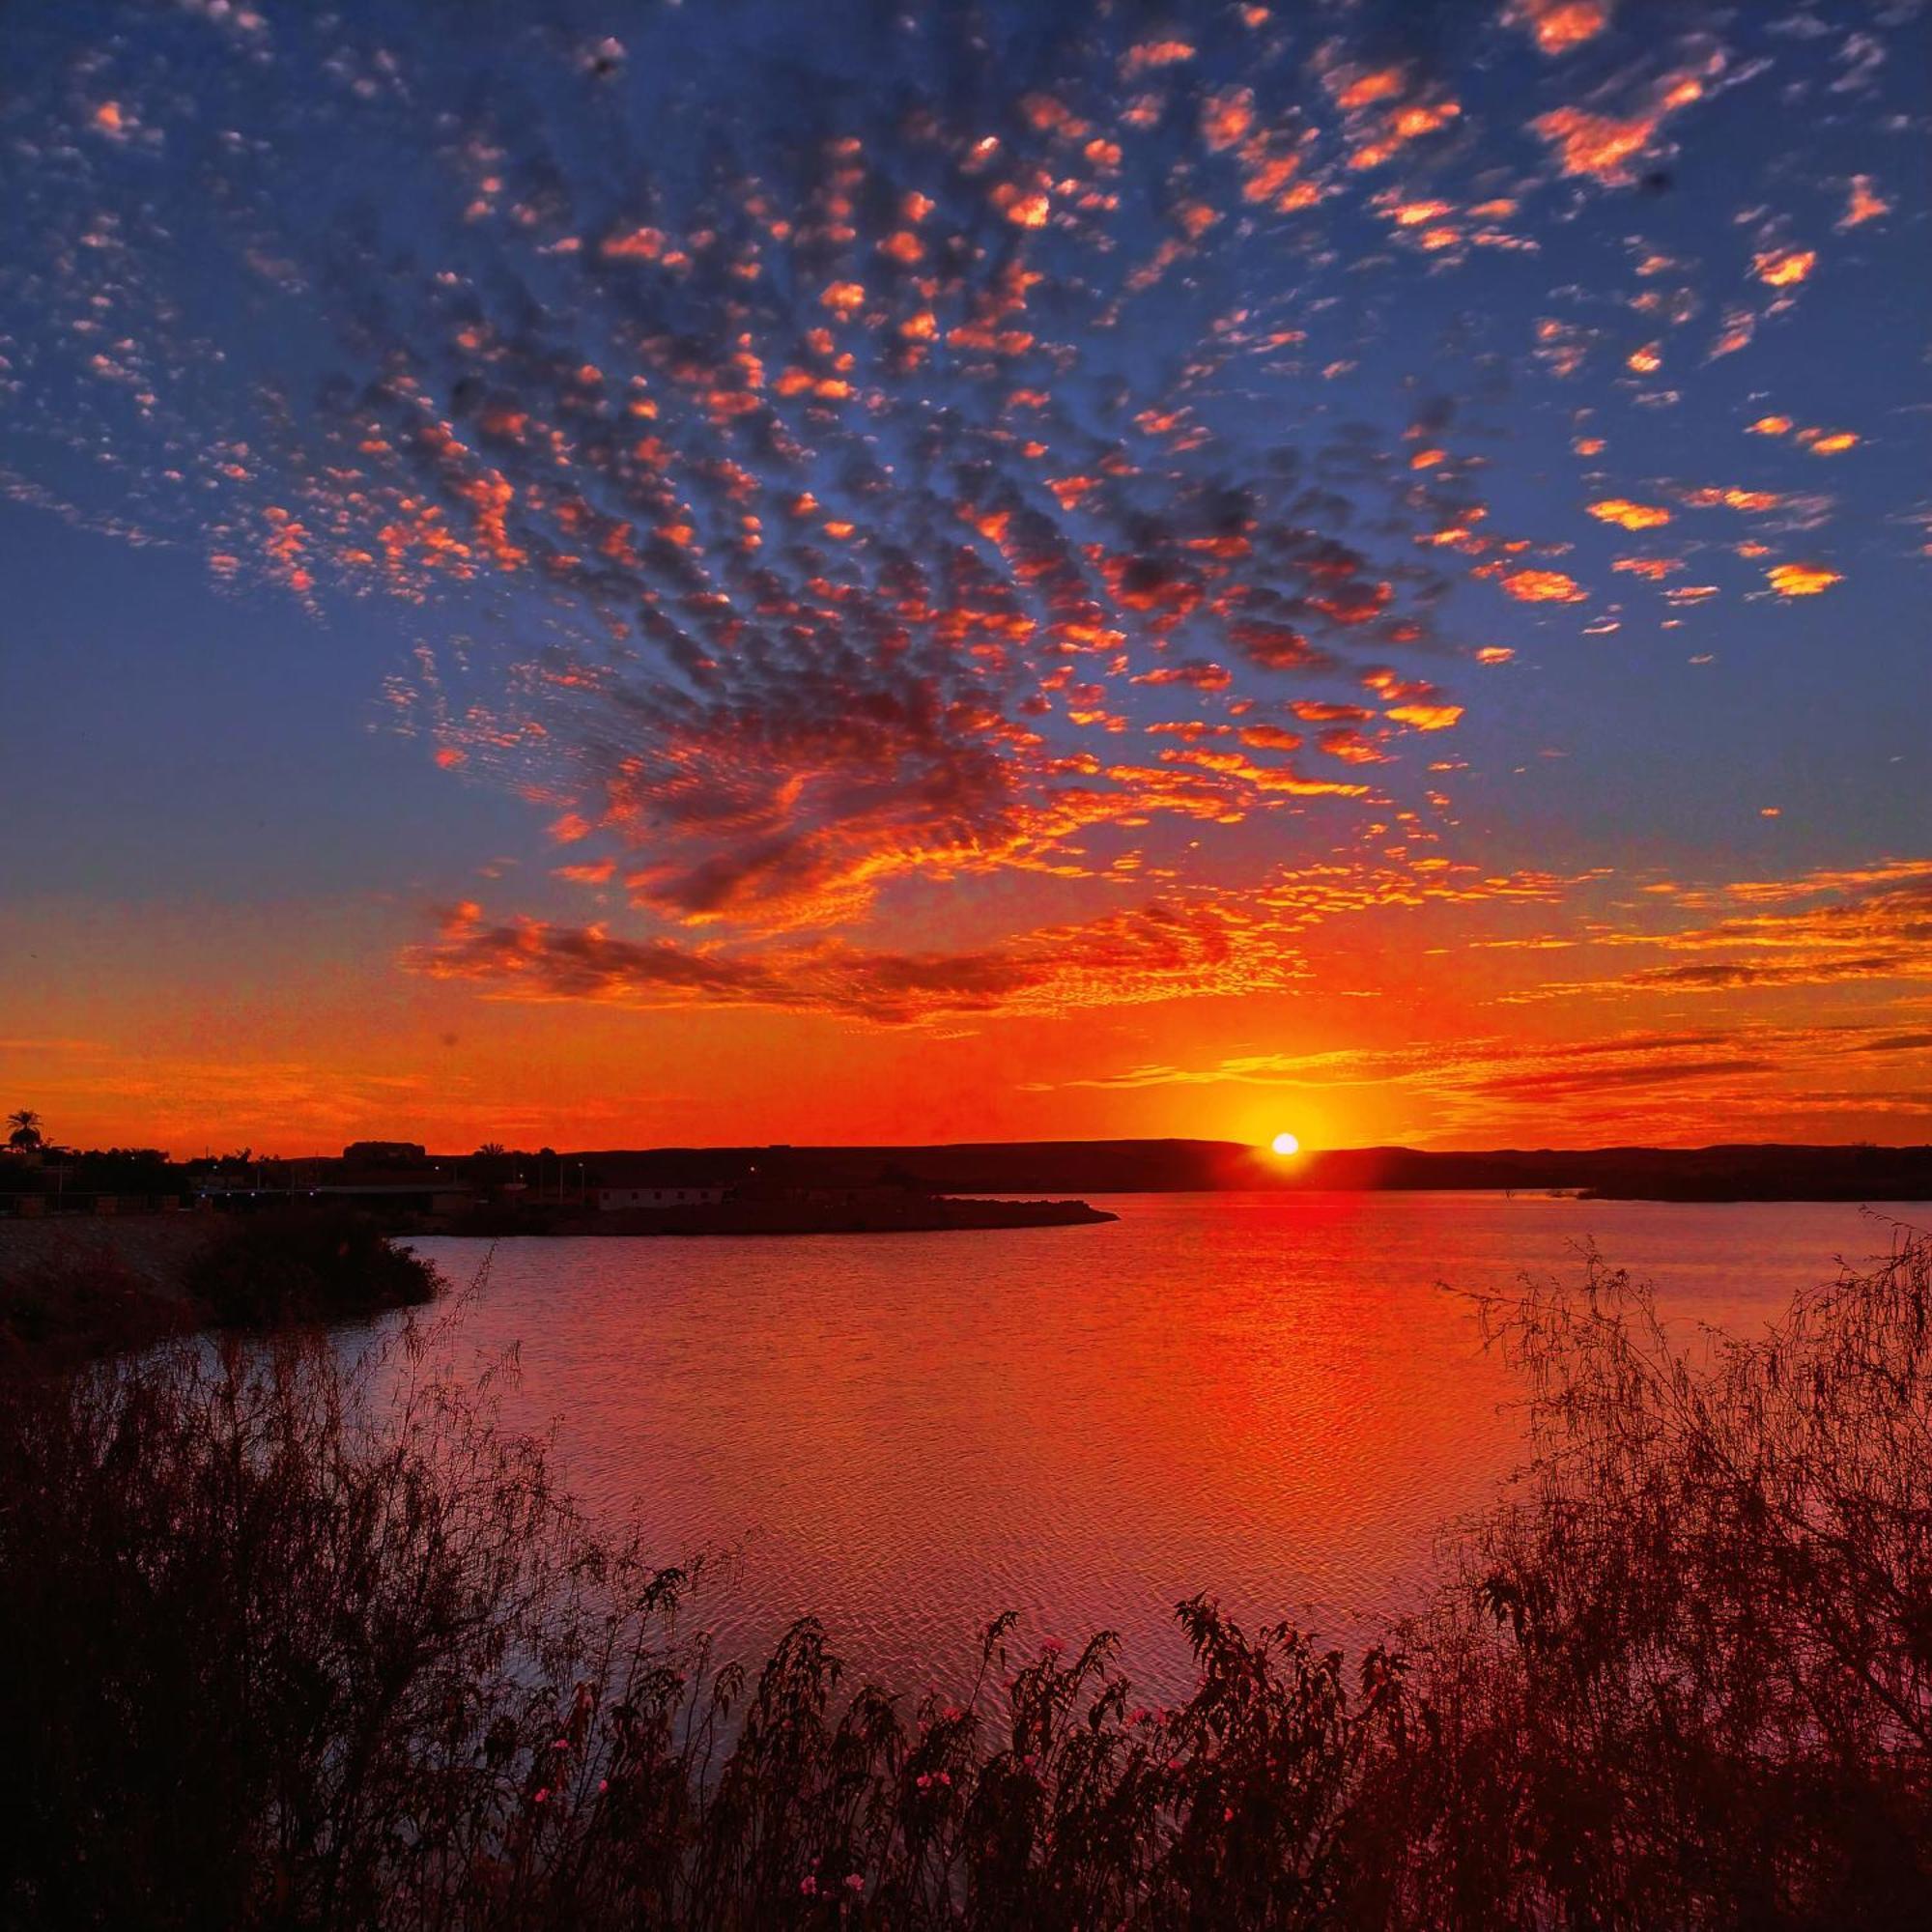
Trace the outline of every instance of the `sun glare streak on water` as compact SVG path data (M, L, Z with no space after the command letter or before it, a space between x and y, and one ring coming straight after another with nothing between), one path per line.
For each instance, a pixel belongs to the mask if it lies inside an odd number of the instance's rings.
M570 1487L605 1520L635 1520L666 1561L735 1547L743 1562L697 1613L729 1654L755 1659L795 1613L817 1613L856 1671L913 1688L967 1661L980 1626L1007 1606L1023 1611L1022 1644L1118 1629L1136 1673L1158 1689L1186 1674L1172 1605L1204 1587L1242 1619L1293 1618L1344 1641L1416 1596L1441 1525L1480 1506L1515 1463L1522 1436L1504 1365L1483 1351L1464 1291L1508 1290L1520 1271L1579 1275L1584 1244L1655 1283L1666 1316L1747 1330L1776 1315L1792 1292L1889 1245L1887 1227L1848 1205L1698 1206L1422 1195L1118 1196L1109 1226L970 1234L783 1238L527 1238L498 1243L484 1293L462 1316L457 1346L489 1356L521 1344L522 1377L505 1415L517 1427L555 1426ZM416 1244L459 1285L473 1276L486 1243L437 1238Z

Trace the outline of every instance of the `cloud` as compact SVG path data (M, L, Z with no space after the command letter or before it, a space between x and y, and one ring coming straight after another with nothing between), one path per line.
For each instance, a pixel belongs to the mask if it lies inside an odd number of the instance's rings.
M1796 285L1808 278L1817 265L1816 251L1794 248L1777 248L1757 253L1753 258L1752 270L1757 278L1772 287L1782 288Z
M491 922L473 900L444 910L436 937L405 951L405 970L431 979L472 983L497 997L529 1002L590 1002L640 1008L754 1008L820 1013L895 1027L980 1015L1046 1013L1169 1000L1284 992L1307 980L1303 936L1317 926L1377 911L1429 906L1556 901L1578 881L1535 870L1486 874L1473 866L1419 855L1409 862L1364 866L1330 863L1277 868L1257 888L1196 888L1081 922L1042 926L992 945L901 950L861 946L839 939L692 943L677 937L626 940L600 924L569 925L523 916ZM1320 795L1324 784L1285 779Z
M1667 525L1671 520L1671 512L1662 506L1643 504L1620 497L1595 500L1586 506L1591 516L1630 530L1639 530Z
M1573 105L1563 105L1536 118L1532 126L1553 151L1564 175L1589 177L1607 185L1622 185L1634 179L1634 163L1657 142L1663 120L1663 112L1655 108L1627 115L1594 113Z
M1703 924L1600 932L1593 942L1599 946L1725 955L1644 968L1610 978L1554 982L1505 997L1517 1002L1614 994L1706 993L1891 981L1932 981L1932 861L1902 861L1868 867L1821 870L1784 881L1744 881L1697 898L1698 905L1729 900L1747 909ZM1659 903L1686 904L1682 896Z
M1846 211L1835 225L1840 231L1861 226L1864 222L1880 218L1891 212L1891 205L1878 190L1872 177L1862 174L1853 175L1848 190Z
M1614 0L1514 0L1504 17L1528 29L1543 54L1554 56L1566 53L1603 34L1610 25Z
M1606 468L1630 432L1700 379L1685 328L1720 330L1740 385L1714 423L1803 398L1759 368L1803 284L1830 269L1774 171L1713 271L1631 235L1720 90L1805 81L1804 65L1741 9L1715 34L1605 0L1508 0L1489 13L1516 79L1451 71L1434 36L1341 8L1313 43L1277 9L1208 10L1156 32L1135 9L932 10L883 30L870 10L656 9L614 43L565 32L534 6L461 44L357 0L243 27L247 10L130 10L97 46L71 9L32 21L10 123L23 263L0 287L10 361L8 497L43 514L201 556L225 594L292 600L328 649L363 598L392 603L422 639L384 687L384 718L446 773L451 801L493 786L548 829L546 917L469 918L412 958L417 969L524 997L778 1007L891 1022L1236 988L1293 977L1276 926L1345 895L1310 865L1349 867L1362 905L1476 891L1458 802L1480 795L1439 739L1540 673L1525 658L1502 684L1472 675L1523 646L1457 630L1465 573L1538 612L1483 607L1528 637L1580 630L1605 531L1659 529L1696 508L1766 518L1751 537L1821 528L1838 506L1809 484L1859 480L1858 431L1760 415L1744 482L1703 486ZM1830 565L1712 546L1697 582L1659 590L1666 625L1758 579L1784 599L1842 583ZM1043 925L1034 883L1116 895L1126 849L1172 889L1129 922ZM1885 239L1876 177L1814 170L1863 249ZM1540 474L1516 430L1561 398L1558 451L1605 468ZM1616 557L1622 594L1677 571L1676 557ZM554 915L572 893L591 893L608 927ZM980 935L949 951L921 935L957 923ZM333 156L291 183L291 154Z
M1433 731L1448 728L1456 724L1463 715L1463 706L1451 704L1411 704L1392 705L1384 715L1391 720L1410 725L1418 730Z
M1786 563L1771 567L1766 574L1773 590L1782 597L1793 598L1819 594L1843 581L1842 574L1822 565L1810 563Z
M1502 587L1512 598L1525 602L1549 602L1572 603L1583 601L1586 594L1569 575L1558 571L1536 568L1525 568L1507 573L1501 580Z
M1225 904L1155 902L1078 925L1042 928L995 949L892 952L833 942L766 949L753 957L702 951L672 940L634 943L594 927L565 928L527 919L491 926L467 905L447 917L440 939L406 955L408 969L435 979L472 980L506 998L533 1001L592 1001L630 1007L741 1007L814 1012L889 1025L1117 1006L1186 996L1281 991L1302 976L1299 954L1282 927L1260 924Z
M1320 1102L1373 1091L1394 1111L1404 1140L1483 1142L1519 1134L1526 1108L1533 1110L1537 1131L1533 1146L1602 1133L1606 1123L1622 1133L1690 1142L1710 1139L1715 1107L1730 1132L1756 1129L1771 1137L1789 1137L1794 1111L1907 1117L1932 1114L1932 1096L1911 1083L1932 1073L1932 1038L1893 1046L1883 1028L1859 1023L1813 1027L1754 1024L1694 1029L1644 1029L1561 1039L1526 1039L1491 1035L1393 1046L1339 1046L1316 1052L1237 1055L1196 1065L1150 1063L1064 1084L1105 1091L1216 1087L1279 1089ZM1883 1080L1873 1083L1871 1063L1889 1054Z

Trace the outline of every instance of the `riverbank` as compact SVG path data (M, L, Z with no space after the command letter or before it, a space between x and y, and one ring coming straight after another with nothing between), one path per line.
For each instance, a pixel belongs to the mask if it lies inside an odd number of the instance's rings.
M207 1327L260 1328L286 1322L343 1320L431 1299L440 1283L433 1267L391 1242L368 1218L339 1209L298 1209L242 1216L184 1212L136 1216L0 1219L0 1356L74 1359L133 1349Z
M0 1353L80 1357L120 1348L132 1348L199 1326L186 1285L220 1234L212 1216L179 1213L125 1219L83 1217L0 1220Z
M460 1236L497 1237L516 1235L656 1236L760 1236L956 1232L1094 1225L1118 1220L1117 1214L1076 1200L1036 1201L978 1200L894 1193L867 1197L838 1196L823 1199L755 1199L594 1211L566 1206L504 1210L485 1208L448 1218L436 1231Z

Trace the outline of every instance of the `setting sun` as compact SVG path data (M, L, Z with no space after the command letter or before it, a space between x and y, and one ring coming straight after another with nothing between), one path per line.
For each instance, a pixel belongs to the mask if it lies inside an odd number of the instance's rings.
M1274 1153L1280 1156L1287 1157L1294 1155L1300 1151L1300 1143L1296 1135L1288 1131L1283 1131L1274 1135L1270 1144Z

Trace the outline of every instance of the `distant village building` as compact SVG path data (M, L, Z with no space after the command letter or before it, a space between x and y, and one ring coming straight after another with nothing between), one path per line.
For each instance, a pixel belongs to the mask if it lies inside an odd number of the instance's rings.
M721 1185L600 1186L590 1189L591 1201L599 1211L707 1205L715 1205L723 1201L726 1190Z
M346 1163L360 1163L374 1165L406 1165L422 1163L428 1159L425 1145L397 1141L371 1141L353 1142L343 1150L342 1159Z
M457 1215L474 1207L482 1190L456 1160L432 1161L420 1143L367 1141L351 1144L340 1159L319 1156L295 1159L196 1163L195 1192L203 1204L240 1211L298 1203L340 1205L377 1212L433 1215Z

